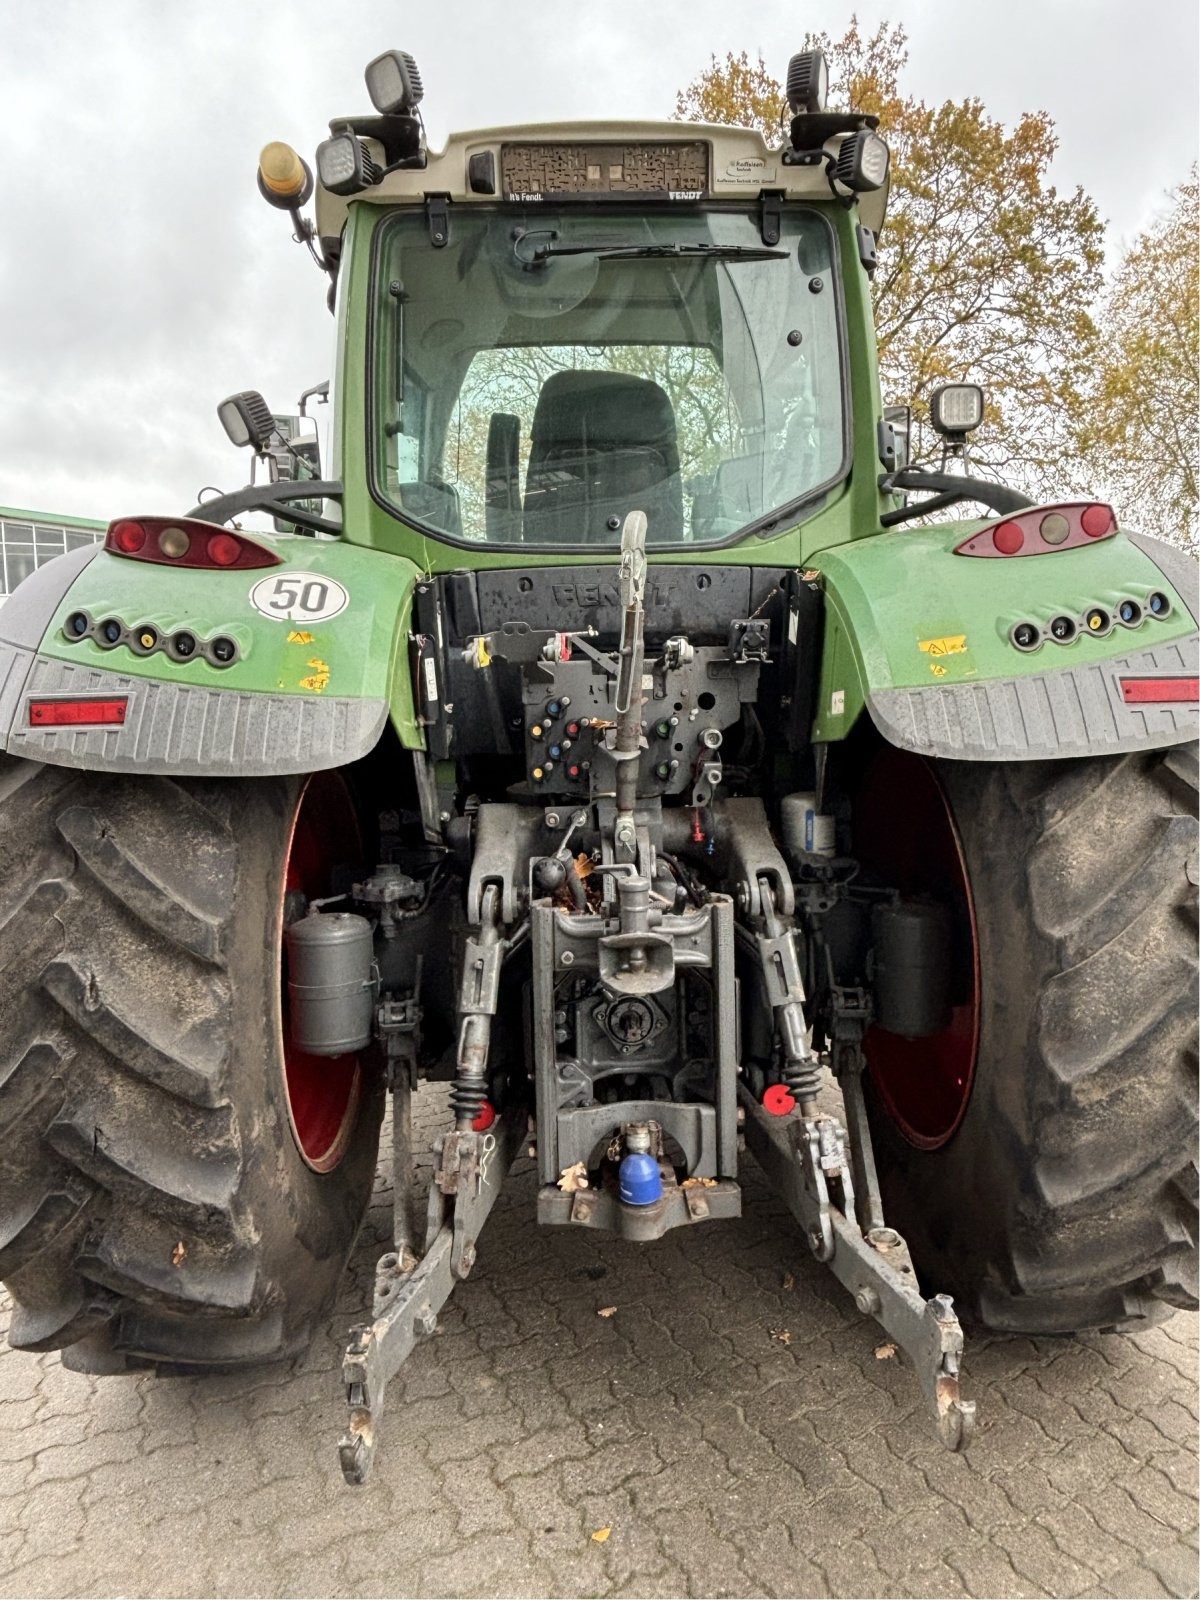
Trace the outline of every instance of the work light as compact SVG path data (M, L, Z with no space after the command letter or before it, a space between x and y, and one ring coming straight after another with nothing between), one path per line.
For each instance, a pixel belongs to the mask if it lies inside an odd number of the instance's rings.
M233 395L220 402L217 408L218 419L231 442L237 447L252 446L256 452L262 452L276 433L276 425L265 398L257 391L245 391Z
M382 115L412 114L423 97L423 86L419 70L412 55L404 51L389 50L371 61L365 70L364 77L369 96L376 110Z
M977 384L945 384L936 388L930 395L930 423L936 432L947 438L961 438L980 426L984 413L984 391Z
M316 156L318 176L326 191L338 195L352 195L380 181L382 170L370 156L357 136L351 130L342 130L318 145Z
M786 88L787 102L792 115L821 113L825 109L828 91L828 68L823 52L817 49L794 54L789 63Z
M861 129L844 140L838 152L832 173L841 185L854 192L868 192L881 188L887 179L891 152L885 142L879 135L868 129Z

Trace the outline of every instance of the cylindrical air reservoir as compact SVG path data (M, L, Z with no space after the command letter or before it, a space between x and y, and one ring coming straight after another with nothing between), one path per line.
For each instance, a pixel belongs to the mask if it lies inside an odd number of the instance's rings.
M814 792L797 792L784 797L781 803L782 832L785 845L792 854L814 854L831 858L836 852L836 830L834 816L817 811L817 798Z
M372 925L367 919L352 913L312 911L286 928L290 1033L293 1044L306 1053L333 1057L360 1050L371 1041L376 993Z
M948 907L924 902L900 901L876 906L872 911L873 979L876 1024L884 1029L907 1038L925 1038L943 1031L951 1021L950 985L951 975L951 919Z

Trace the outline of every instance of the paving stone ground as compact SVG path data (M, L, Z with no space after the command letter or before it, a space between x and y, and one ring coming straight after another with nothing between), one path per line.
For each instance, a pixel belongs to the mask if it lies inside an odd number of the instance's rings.
M283 1367L209 1379L89 1378L63 1370L56 1355L0 1354L0 1596L376 1595L431 1596L1179 1596L1197 1593L1197 1322L1183 1313L1149 1331L1054 1340L968 1338L965 1390L978 1401L979 1425L970 1453L951 1457L933 1439L904 1361L875 1358L883 1336L807 1253L792 1222L745 1158L745 1216L638 1247L598 1234L535 1228L533 1163L519 1161L482 1238L477 1267L389 1391L381 1453L367 1489L343 1487L333 1446L345 1414L336 1376L347 1329L369 1303L374 1262L388 1233L390 1194L383 1174L334 1315L306 1358ZM421 1123L436 1124L443 1091L421 1090Z

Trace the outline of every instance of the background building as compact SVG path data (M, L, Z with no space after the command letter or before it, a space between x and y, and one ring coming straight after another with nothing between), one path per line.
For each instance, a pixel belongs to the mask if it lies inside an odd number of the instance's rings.
M81 546L101 542L108 523L74 517L0 507L0 607L20 582L38 567L57 556Z

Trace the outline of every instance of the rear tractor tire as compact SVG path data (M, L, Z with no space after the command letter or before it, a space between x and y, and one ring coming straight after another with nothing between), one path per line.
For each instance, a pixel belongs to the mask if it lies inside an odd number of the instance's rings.
M1173 1308L1197 1308L1196 749L1195 745L1144 754L1037 764L936 762L886 749L860 789L855 822L873 867L914 895L931 894L955 906L954 1018L943 1035L909 1042L873 1029L868 1035L866 1090L887 1219L905 1234L926 1290L951 1292L968 1317L994 1330L1047 1335L1159 1320Z
M300 1352L328 1310L371 1192L383 1091L366 1064L353 1057L321 1061L298 1054L288 1041L282 946L285 893L328 894L335 865L357 866L358 833L347 789L339 777L193 781L80 773L0 756L0 1273L14 1300L9 1343L25 1350L63 1349L65 1364L84 1371L244 1366Z

